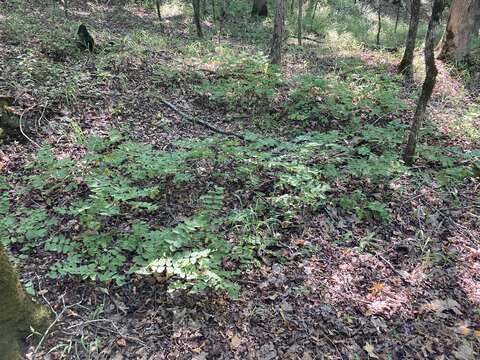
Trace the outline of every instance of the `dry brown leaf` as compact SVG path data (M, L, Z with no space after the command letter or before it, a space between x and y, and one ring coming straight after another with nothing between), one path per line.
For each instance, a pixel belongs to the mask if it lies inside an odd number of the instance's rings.
M241 344L241 339L238 335L234 334L230 339L230 343L233 348L238 348Z
M384 283L380 283L376 282L377 283L374 283L372 287L369 289L372 294L373 295L375 296L384 289L385 285Z
M126 340L122 337L118 337L120 338L117 338L116 342L119 347L126 347L127 343L126 345Z
M467 326L462 324L456 328L456 332L461 335L466 336L470 335L470 334L472 330Z

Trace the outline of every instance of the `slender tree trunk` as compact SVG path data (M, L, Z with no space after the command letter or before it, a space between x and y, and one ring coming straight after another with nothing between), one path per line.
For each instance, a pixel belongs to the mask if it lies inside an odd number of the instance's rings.
M251 15L253 16L257 16L264 17L268 16L267 0L254 0L252 7Z
M312 16L312 22L315 18L316 13L319 0L317 0L315 3Z
M202 16L206 16L208 13L207 4L207 0L203 0L201 4L202 9L199 11L204 15Z
M413 77L413 69L412 69L414 54L416 40L418 28L421 2L420 0L412 0L411 5L411 12L409 28L403 57L398 67L398 72L404 74L407 81L411 80Z
M220 14L221 18L225 18L223 17L227 16L228 4L227 0L221 0L221 7Z
M0 349L0 358L3 359L13 360L20 359L20 345L24 336L29 333L31 327L40 332L45 331L50 320L50 314L44 307L33 303L26 294L18 279L14 269L9 262L4 250L0 245Z
M298 0L298 10L297 29L297 34L298 44L301 45L302 45L302 30L303 24L302 26L303 18L303 0Z
M194 13L194 22L196 27L197 35L199 38L203 38L203 34L201 26L200 17L200 0L192 0Z
M381 23L381 0L378 0L378 10L377 14L378 18L378 28L377 30L376 43L378 47L380 45L380 41Z
M157 15L160 22L162 20L160 8L160 1L162 0L156 0L156 3Z
M435 63L434 44L435 29L441 18L441 16L444 6L444 0L434 0L432 8L432 12L429 23L425 41L425 47L424 51L425 59L426 76L423 85L421 94L417 104L416 110L413 118L407 143L404 154L404 160L407 165L412 165L416 148L418 133L425 115L427 106L433 91L436 82L437 70Z
M276 0L276 6L274 22L274 26L272 42L271 47L270 57L271 63L279 65L282 59L282 51L285 28L286 0Z
M213 21L215 22L216 20L216 15L215 0L211 0L212 12Z
M439 50L438 59L449 59L462 60L469 52L469 44L471 36L474 32L477 17L480 16L480 0L454 0L451 6L446 27L442 37L437 48Z
M396 16L394 30L395 35L397 33L397 29L398 25L400 12L401 6L401 1L398 1L397 3Z
M290 14L293 14L294 12L294 10L295 0L291 0L290 7Z

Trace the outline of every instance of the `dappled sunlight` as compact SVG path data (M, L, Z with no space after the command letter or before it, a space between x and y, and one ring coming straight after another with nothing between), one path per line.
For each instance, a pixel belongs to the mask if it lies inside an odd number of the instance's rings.
M452 243L458 251L458 257L455 268L459 280L459 284L471 302L476 304L480 304L480 251L479 244L460 236L457 236L451 239ZM472 232L472 235L479 235L479 232Z
M48 2L0 1L1 77L0 92L0 245L14 258L26 290L40 302L48 303L58 316L39 346L28 339L29 358L187 359L415 359L472 359L479 350L480 263L478 198L480 105L454 70L439 63L438 82L420 130L412 166L402 158L424 75L423 48L428 4L424 4L415 53L415 81L410 83L397 73L410 15L403 6L395 30L396 5L383 3L380 42L376 42L377 6L364 1L334 0L304 3L302 42L297 39L297 2L287 1L284 33L274 3L267 1L268 16L251 17L252 3L248 0L203 2L161 1L161 18L154 0ZM82 22L92 37L77 35ZM96 43L85 49L85 37Z
M404 285L400 277L396 274L392 274L390 269L374 255L350 250L340 250L337 255L338 261L324 263L321 273L313 271L319 265L314 265L319 259L312 259L312 266L305 265L306 269L310 268L307 283L314 288L318 287L320 292L317 296L324 299L326 303L336 306L358 307L368 315L399 316L413 314L412 290ZM408 280L413 288L418 286L424 281L417 268L410 274ZM390 279L385 282L378 279Z

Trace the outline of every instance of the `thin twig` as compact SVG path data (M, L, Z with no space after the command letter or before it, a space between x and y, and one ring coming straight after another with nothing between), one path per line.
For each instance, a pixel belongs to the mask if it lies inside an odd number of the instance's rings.
M44 341L50 332L51 329L59 322L66 310L67 310L76 306L82 302L83 300L77 303L70 305L66 306L64 302L64 298L62 296L63 308L58 314L54 311L56 315L54 321L52 322L44 333L38 344L34 350L32 354L32 359L34 360L36 357L37 352L39 351Z
M23 111L22 115L20 116L19 123L20 130L23 136L32 143L39 148L40 148L40 145L33 140L28 136L27 136L23 130L22 125L23 117L27 111L28 111L34 108L36 106L31 106L33 107L27 108L27 109Z
M169 102L163 99L160 99L161 102L168 107L174 111L179 114L185 119L190 122L194 124L199 124L205 127L214 132L225 135L229 136L233 136L238 138L242 140L245 140L244 136L236 133L217 128L210 124L202 120L193 117L187 114L176 107L176 106Z

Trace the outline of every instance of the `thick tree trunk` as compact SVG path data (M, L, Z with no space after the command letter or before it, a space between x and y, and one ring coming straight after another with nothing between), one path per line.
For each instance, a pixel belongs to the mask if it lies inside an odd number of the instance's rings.
M426 76L423 85L420 97L418 101L414 117L411 126L407 144L404 154L404 160L407 165L412 165L415 153L418 133L425 115L427 106L434 88L436 82L437 70L435 63L434 48L434 43L435 29L437 24L440 20L444 5L443 0L434 0L432 10L432 14L429 23L425 41L425 51L424 49L425 58Z
M302 45L302 27L303 27L302 23L303 19L303 0L298 0L298 10L297 29L297 34L298 44L301 45Z
M480 10L477 15L477 16L474 27L473 34L476 37L478 37L480 34L479 35L480 27Z
M254 0L251 13L252 16L257 16L264 17L268 16L267 0Z
M9 262L8 257L0 245L0 358L9 360L20 359L20 351L22 338L29 333L32 326L36 331L44 332L50 320L50 314L44 307L33 303L23 289L13 268Z
M454 0L451 6L447 23L445 30L437 48L438 52L438 59L442 60L447 59L462 60L469 52L469 42L475 28L477 18L480 13L480 0Z
M193 7L194 13L194 21L196 28L197 34L199 38L203 38L203 36L200 19L200 0L192 0Z
M403 57L398 67L398 72L404 74L406 79L409 80L413 77L413 71L412 66L413 62L416 39L418 27L421 2L420 0L412 0L411 5L411 12L409 28Z
M277 65L281 63L282 55L282 51L285 28L286 0L276 0L276 7L275 14L273 35L270 56L271 63Z

